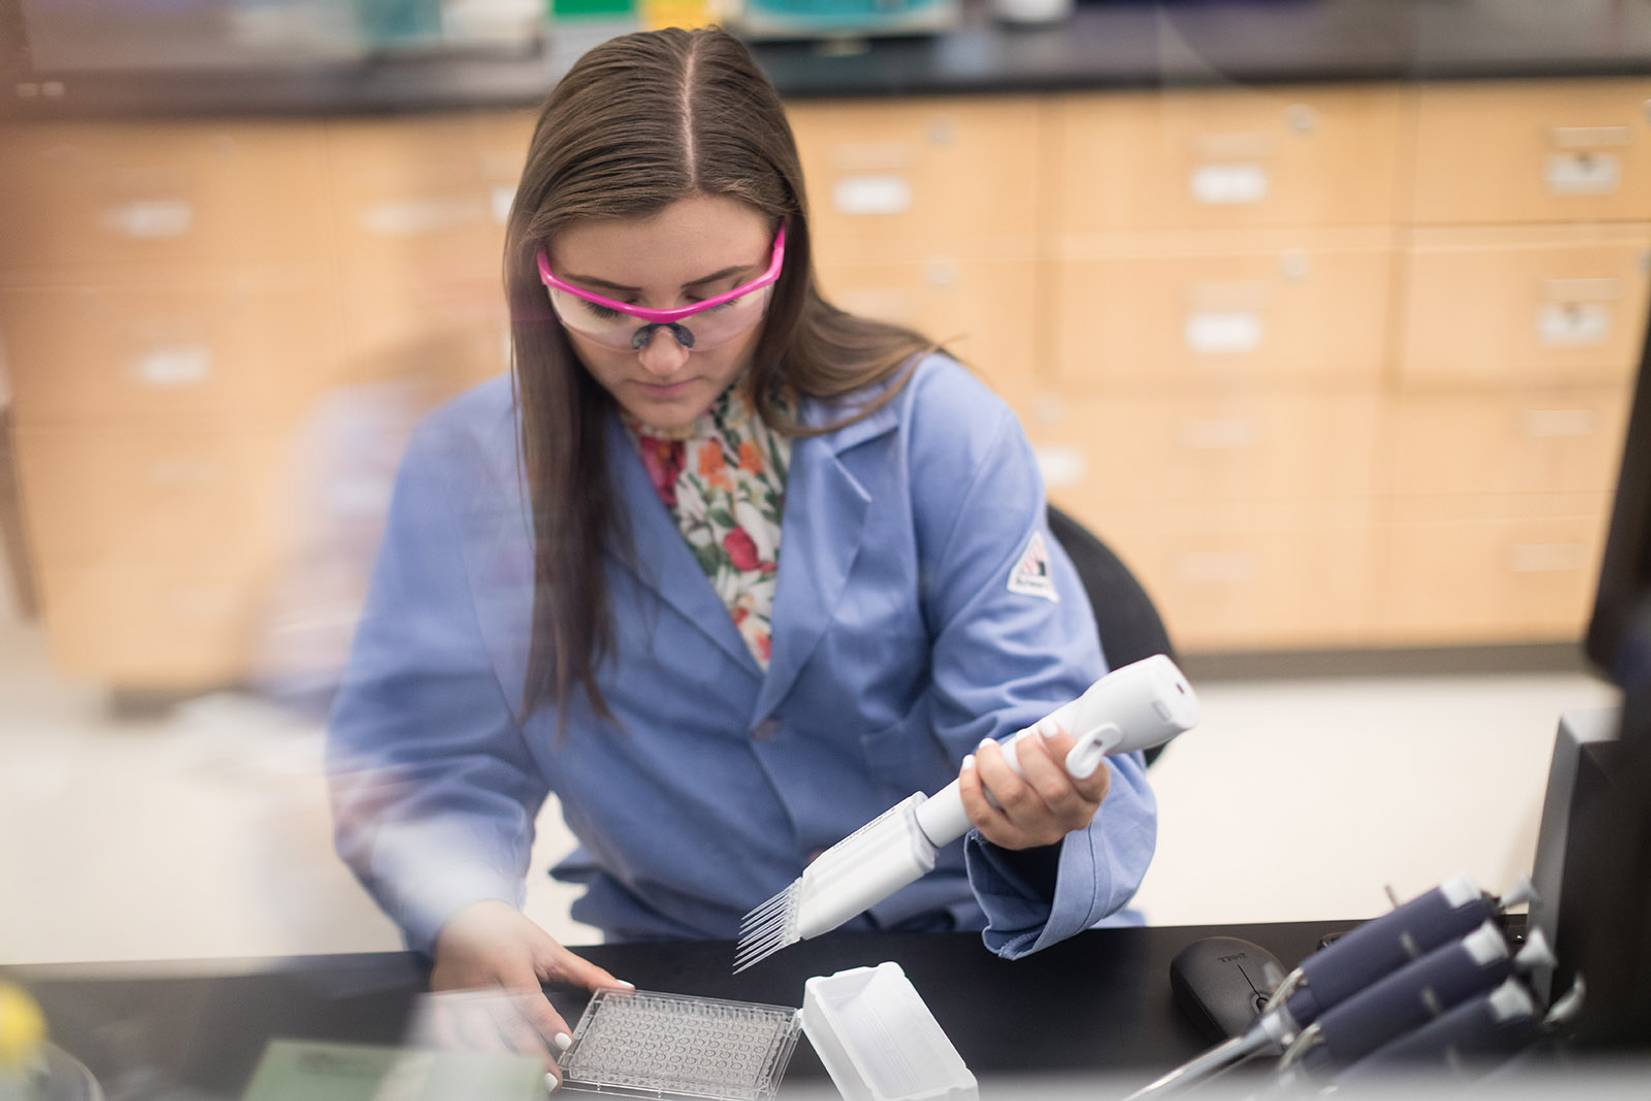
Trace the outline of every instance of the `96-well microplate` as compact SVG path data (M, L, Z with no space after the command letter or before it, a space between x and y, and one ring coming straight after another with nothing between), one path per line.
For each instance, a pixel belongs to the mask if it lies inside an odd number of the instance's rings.
M727 1101L773 1101L801 1030L799 1012L791 1008L654 992L601 990L595 993L577 1027L573 1042L560 1060L566 1088L638 1097Z

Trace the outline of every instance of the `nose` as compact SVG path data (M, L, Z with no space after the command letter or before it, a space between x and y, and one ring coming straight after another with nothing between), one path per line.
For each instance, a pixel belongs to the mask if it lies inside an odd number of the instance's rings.
M650 374L660 378L667 378L676 373L685 365L690 353L670 332L662 328L653 330L648 341L638 352L639 361Z

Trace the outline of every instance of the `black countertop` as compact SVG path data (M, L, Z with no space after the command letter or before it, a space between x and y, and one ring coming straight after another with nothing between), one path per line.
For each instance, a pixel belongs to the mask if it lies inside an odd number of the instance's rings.
M857 47L826 49L812 43L763 43L754 48L764 68L787 99L973 94L1250 83L1564 77L1651 74L1651 0L1080 0L1071 20L1045 28L1015 28L993 23L981 0L966 0L964 24L944 36L873 39ZM184 74L40 72L32 70L26 47L0 57L5 79L0 118L265 115L292 116L531 106L539 100L590 41L564 32L533 56L432 56L342 65Z
M741 975L731 975L732 943L716 942L610 945L576 949L582 955L641 988L799 1007L808 977L897 960L969 1067L984 1079L1025 1083L1027 1075L1094 1083L1097 1076L1137 1087L1205 1049L1211 1042L1173 1003L1169 963L1184 946L1210 935L1237 936L1271 950L1288 968L1316 949L1321 935L1354 922L1314 922L1213 927L1156 927L1089 931L1012 964L985 952L976 933L941 935L839 934L797 944ZM238 966L221 975L211 964L71 965L0 968L1 976L27 985L41 1002L56 1041L82 1059L108 1085L141 1081L185 1087L179 1096L238 1097L269 1040L282 1038L396 1045L424 982L423 964L410 954L311 957ZM800 1042L786 1081L804 1089L825 1072L808 1044ZM589 996L584 991L552 986L546 992L567 1021L576 1022Z

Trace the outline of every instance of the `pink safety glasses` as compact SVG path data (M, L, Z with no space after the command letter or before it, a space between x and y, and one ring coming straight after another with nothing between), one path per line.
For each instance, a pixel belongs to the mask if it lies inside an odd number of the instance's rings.
M687 306L665 310L642 308L580 289L558 278L550 269L548 255L542 247L537 254L538 271L561 323L600 345L618 350L646 348L656 329L667 329L682 347L703 352L745 333L762 318L783 264L785 235L783 225L775 236L770 263L764 275L727 292Z

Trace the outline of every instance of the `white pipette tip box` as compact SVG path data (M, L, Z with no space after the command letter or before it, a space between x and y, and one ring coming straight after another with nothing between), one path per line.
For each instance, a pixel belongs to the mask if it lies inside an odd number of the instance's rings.
M600 990L594 994L578 1024L571 1044L559 1060L566 1090L680 1101L773 1101L793 1053L799 1030L799 1011L793 1008L647 991Z
M978 1101L978 1083L900 966L892 961L873 967L862 967L806 981L801 1025L845 1101Z

